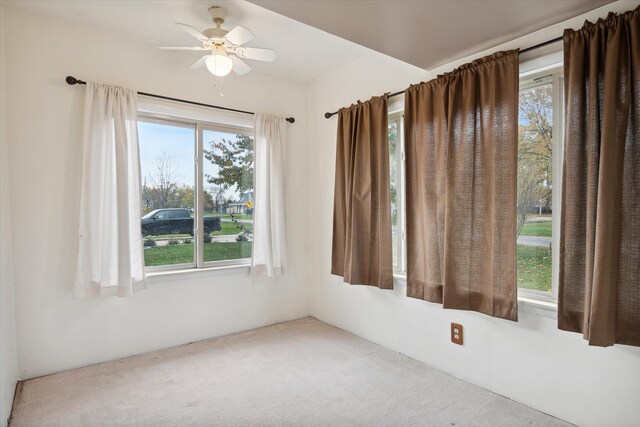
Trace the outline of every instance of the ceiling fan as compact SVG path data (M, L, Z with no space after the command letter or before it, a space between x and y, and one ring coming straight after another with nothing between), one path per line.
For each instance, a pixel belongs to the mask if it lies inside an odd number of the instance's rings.
M251 31L241 26L237 26L230 31L221 28L228 13L224 8L217 6L207 9L217 27L208 29L201 32L187 24L177 23L180 28L201 42L201 46L187 47L160 47L160 49L200 51L210 51L189 68L196 69L205 66L214 75L220 77L226 76L232 70L240 76L247 73L252 69L243 59L271 62L275 61L275 52L270 49L247 47L241 46L255 38Z

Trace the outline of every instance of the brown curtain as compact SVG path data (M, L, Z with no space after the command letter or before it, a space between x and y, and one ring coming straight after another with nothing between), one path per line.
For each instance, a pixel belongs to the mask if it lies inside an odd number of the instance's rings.
M387 95L339 109L334 200L332 274L344 277L345 282L354 284L371 285L386 289L393 289L391 228L390 176L387 106Z
M412 86L405 92L405 117L407 228L407 296L444 304L444 308L471 310L506 319L517 320L516 249L516 198L518 95L519 75L518 50L495 53L428 82Z
M587 23L578 31L566 30L564 34L564 64L566 113L565 146L561 224L558 324L560 329L582 333L591 345L606 346L618 343L640 346L640 6L633 11L620 15L611 14L595 23Z

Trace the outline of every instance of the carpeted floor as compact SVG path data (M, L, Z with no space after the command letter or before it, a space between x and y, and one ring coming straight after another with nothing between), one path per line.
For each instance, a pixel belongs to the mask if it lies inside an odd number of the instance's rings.
M567 426L564 422L470 384L463 382L426 365L311 318L306 318L234 335L213 339L30 380L20 384L13 408L11 427L28 426L283 426L299 425L324 426Z

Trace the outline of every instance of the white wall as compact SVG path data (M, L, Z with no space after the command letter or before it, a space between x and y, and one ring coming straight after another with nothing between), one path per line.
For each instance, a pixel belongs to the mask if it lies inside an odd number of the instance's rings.
M218 98L207 73L188 71L193 56L159 51L149 45L2 6L3 21L7 92L1 95L9 107L3 116L9 158L2 152L2 358L2 391L11 389L16 380L15 346L12 341L11 269L7 267L8 244L12 246L17 346L20 378L26 378L229 333L312 314L326 322L427 363L466 380L569 421L584 425L633 425L640 421L640 349L621 345L605 349L588 347L579 335L557 331L554 320L522 312L518 324L473 313L442 309L439 305L404 297L405 287L390 291L343 284L340 278L329 276L336 118L325 120L323 113L384 92L398 90L435 75L382 55L374 53L322 78L308 87L252 73L241 78L225 78L225 99ZM150 288L130 298L72 299L76 244L83 87L68 87L63 78L69 74L87 80L116 84L147 92L296 117L291 129L288 156L288 216L291 275L273 280L251 280L245 272L214 274L203 272L152 279ZM559 35L566 24L517 40L513 46L531 45ZM465 346L454 346L449 341L449 323L453 321L465 324ZM7 177L11 184L10 204L6 198ZM440 68L445 72L470 58ZM13 243L4 237L9 229L13 231ZM585 17L579 17L570 26L580 26ZM605 9L622 10L619 2ZM3 393L3 418L6 409Z
M219 98L208 72L188 70L195 57L189 53L161 51L152 45L127 39L4 6L6 41L7 115L10 166L14 280L19 369L23 379L302 317L309 314L309 289L305 267L307 256L306 230L307 180L307 89L305 85L279 80L253 72L241 78L231 75L224 79L225 97ZM296 124L289 125L288 168L287 184L290 274L282 278L251 280L246 270L225 274L205 272L150 280L150 287L131 298L77 299L72 298L77 239L81 151L81 129L84 88L68 86L64 80L67 74L85 80L114 84L142 91L252 111L262 111L296 118Z
M0 426L5 426L9 417L18 375L16 336L14 308L13 282L11 256L11 220L9 210L9 175L8 171L9 163L5 114L7 106L6 102L5 63L4 50L0 48ZM4 45L4 36L5 20L4 9L0 5L0 46Z
M590 348L580 335L559 331L554 319L522 311L518 324L470 312L443 309L440 305L407 298L405 286L397 286L392 292L369 287L343 284L341 279L330 275L332 205L335 152L336 118L325 120L323 113L389 91L397 91L468 61L473 58L466 58L428 73L379 54L372 55L319 79L311 86L309 97L310 138L309 153L311 175L309 193L314 194L314 203L308 214L313 227L309 229L309 241L313 242L310 269L313 284L312 315L323 321L438 368L455 376L568 421L587 426L640 425L640 348L618 345L608 348ZM619 2L592 13L517 40L504 48L532 45L561 35L566 26L580 27L584 20L606 15L607 10L630 10L636 2ZM465 328L465 346L457 346L450 343L450 322L462 323Z

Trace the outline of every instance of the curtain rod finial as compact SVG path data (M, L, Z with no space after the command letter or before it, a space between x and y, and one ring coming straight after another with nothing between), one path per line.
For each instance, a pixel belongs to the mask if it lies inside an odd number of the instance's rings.
M295 123L295 118L293 117L289 117L285 119L287 122L291 123Z
M87 83L72 76L67 76L65 80L68 85L76 85L76 84L80 85L84 85Z
M325 118L328 119L331 117L332 117L333 114L328 112L327 111L324 115Z

